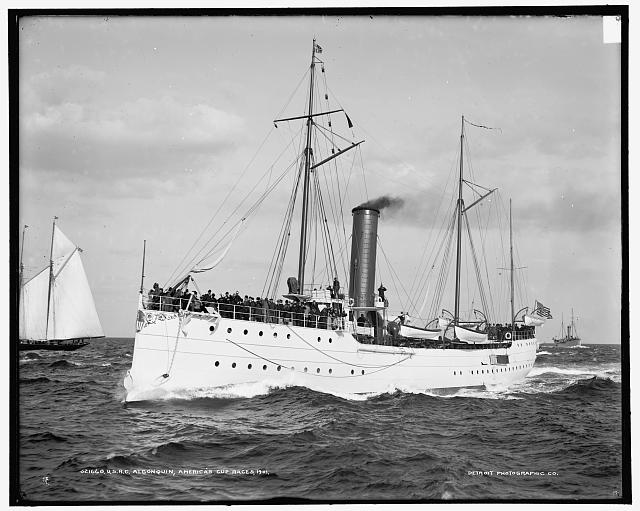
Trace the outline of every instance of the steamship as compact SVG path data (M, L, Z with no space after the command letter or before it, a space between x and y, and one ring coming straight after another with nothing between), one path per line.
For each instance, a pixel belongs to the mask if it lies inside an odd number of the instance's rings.
M429 325L411 325L391 316L388 299L381 290L376 294L376 272L379 261L378 230L383 208L369 200L351 210L351 240L340 223L339 205L345 200L344 183L326 192L326 187L348 173L331 172L337 162L356 152L363 141L354 141L339 133L337 124L354 126L344 109L332 109L316 73L326 73L321 47L313 40L305 114L274 120L274 126L301 121L306 124L301 132L303 149L289 169L296 169L292 191L260 301L251 305L221 301L201 302L192 292L186 305L168 297L169 305L150 299L144 287L144 259L137 314L135 342L132 364L124 379L126 402L160 398L176 391L232 387L239 384L263 383L269 386L303 386L321 392L340 394L366 394L406 389L447 394L463 388L483 388L508 385L524 378L535 363L536 349L535 327L526 321L528 308L513 314L513 250L511 254L511 317L507 323L498 326L483 314L481 322L464 317L460 299L462 230L467 211L482 199L466 206L461 188L465 181L462 155L465 121L463 117L458 192L452 225L456 228L455 294L453 312L440 311ZM265 195L234 223L226 220L214 245L208 245L186 260L186 271L167 278L173 292L198 285L195 278L218 268ZM282 278L286 251L299 215L300 235L296 277ZM348 287L341 287L340 280L347 282L337 260L350 244L350 256L343 268L348 268ZM318 252L326 256L323 270L318 272L315 257ZM316 251L312 245L315 240L323 240L324 250ZM286 176L287 170L268 187L268 193ZM516 320L521 311L524 319Z

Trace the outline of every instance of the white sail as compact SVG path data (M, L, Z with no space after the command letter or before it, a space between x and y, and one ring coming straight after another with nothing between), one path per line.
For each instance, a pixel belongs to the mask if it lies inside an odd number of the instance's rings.
M50 311L47 339L68 339L98 337L104 336L95 306L93 298L81 260L79 250L74 248L72 252L64 259L57 261L54 267L54 279L52 283Z
M525 325L530 326L540 326L544 324L545 322L546 321L542 318L536 316L532 316L525 314L524 319Z
M62 258L66 258L70 254L76 249L76 245L68 239L64 233L57 226L54 226L53 244L52 257L54 261Z
M49 267L46 267L23 285L20 295L19 324L19 338L26 340L34 340L41 341L46 340L46 330L47 300L49 276Z
M455 326L455 333L457 338L465 342L478 343L488 342L488 335L485 333L478 332Z

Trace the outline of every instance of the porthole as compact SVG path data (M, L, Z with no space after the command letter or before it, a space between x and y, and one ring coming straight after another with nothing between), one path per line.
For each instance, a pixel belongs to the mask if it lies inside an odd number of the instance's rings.
M252 368L252 364L248 364L248 369L251 369Z
M456 371L454 371L453 374L456 375Z
M245 334L243 335L247 335L248 334L248 330L246 328L243 333Z
M320 373L320 368L317 368L317 373Z
M287 334L286 338L287 336L287 339L290 339L290 334Z
M304 370L305 374L308 370L307 367L305 367Z
M227 331L229 333L233 332L232 331L232 328L228 328Z
M328 370L329 374L332 374L332 369L330 369Z
M265 365L263 365L263 370L266 370L267 368L267 366Z
M274 338L277 338L277 332L274 332L273 335Z
M263 336L263 331L259 331L259 336Z
M281 371L281 367L280 364L277 368L277 371Z
M480 371L483 373L481 374L484 374L484 370Z
M363 371L362 369L361 374L364 375L365 373L364 369Z
M212 333L215 329L215 326L211 325L209 328L209 329Z
M352 368L351 372L352 376L354 374L354 370Z
M216 367L220 366L219 365L219 361L216 361L215 364Z
M235 368L236 367L236 363L234 361L232 364L232 368Z
M328 342L331 343L332 343L332 338L329 338Z
M319 343L321 341L321 337L318 337L317 340Z

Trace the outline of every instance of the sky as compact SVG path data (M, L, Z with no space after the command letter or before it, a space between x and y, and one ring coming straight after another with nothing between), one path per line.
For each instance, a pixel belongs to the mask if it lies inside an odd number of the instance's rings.
M522 307L538 299L550 308L554 316L538 333L543 342L559 333L561 316L576 310L579 332L587 343L620 343L621 273L621 95L621 45L603 43L602 17L364 16L245 17L23 17L20 27L20 113L19 222L28 226L23 254L28 274L47 264L52 218L56 214L61 230L83 249L83 260L106 336L133 337L143 240L147 239L146 284L167 281L227 195L213 228L255 187L266 189L261 179L299 124L272 125L275 118L304 114L306 77L313 37L322 46L329 94L354 122L355 138L366 141L346 160L359 166L345 193L346 230L350 231L349 210L364 200L387 193L405 200L400 212L381 214L379 238L402 286L412 287L424 251L442 223L434 216L456 162L461 118L500 130L466 129L474 181L512 199L517 253L527 287ZM266 277L292 180L289 176L242 229L221 265L197 278L199 288L259 295ZM296 274L294 247L279 288L284 292L286 276ZM394 286L386 285L393 309L401 300ZM285 169L289 159L273 167L270 182Z

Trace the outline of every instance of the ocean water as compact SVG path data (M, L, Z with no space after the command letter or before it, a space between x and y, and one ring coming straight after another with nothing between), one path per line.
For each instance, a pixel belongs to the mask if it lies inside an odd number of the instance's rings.
M371 396L333 396L298 387L272 389L256 384L175 394L164 400L124 404L122 380L131 362L133 339L106 338L73 353L21 352L19 364L19 486L24 503L75 501L241 501L292 498L338 501L371 500L622 499L621 378L619 345L594 345L572 348L542 346L534 367L525 380L506 389L463 391L444 398L409 388Z

